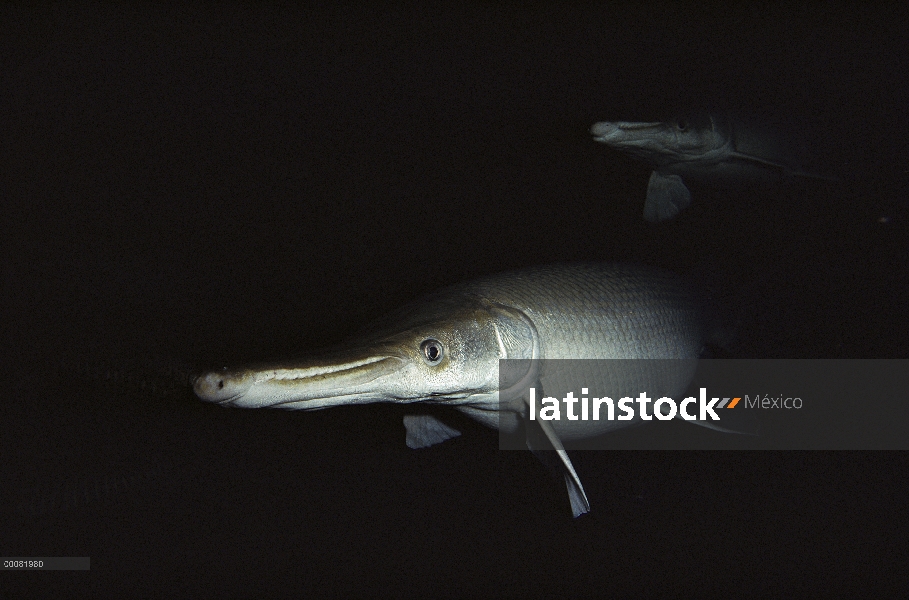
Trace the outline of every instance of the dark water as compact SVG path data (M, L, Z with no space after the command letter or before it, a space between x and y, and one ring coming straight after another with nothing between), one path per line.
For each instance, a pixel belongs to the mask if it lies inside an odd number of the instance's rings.
M425 4L408 8L284 9L227 5L214 9L90 8L0 9L0 165L4 395L0 425L0 555L92 557L90 573L3 573L0 595L47 587L86 595L190 593L194 596L509 596L734 592L737 596L844 590L888 580L898 561L896 524L905 510L905 453L579 453L574 460L595 511L571 521L563 488L527 453L499 452L495 432L463 421L459 439L421 452L407 450L399 409L364 407L308 413L224 410L198 402L187 389L165 385L187 369L294 355L340 340L374 317L424 292L491 272L559 260L633 261L689 272L708 270L723 287L746 294L738 357L907 358L907 72L905 17L880 8L725 9L721 14L654 4L636 9L474 6L457 9ZM730 192L692 185L693 206L674 222L654 227L641 218L649 169L590 140L589 126L600 119L650 120L702 107L738 110L793 132L815 164L843 180Z

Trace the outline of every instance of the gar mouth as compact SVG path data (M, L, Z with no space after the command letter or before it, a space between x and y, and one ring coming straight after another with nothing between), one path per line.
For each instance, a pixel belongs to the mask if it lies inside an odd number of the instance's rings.
M623 135L632 132L636 132L655 129L665 124L658 122L598 122L592 126L590 132L596 142L606 143L624 141L628 142Z

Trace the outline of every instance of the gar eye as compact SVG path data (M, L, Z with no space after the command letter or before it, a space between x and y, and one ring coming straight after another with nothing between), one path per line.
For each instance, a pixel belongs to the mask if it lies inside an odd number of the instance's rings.
M444 355L443 345L438 341L434 339L426 339L421 345L421 350L424 358L429 365L436 365L441 361Z
M678 130L683 132L687 130L689 126L687 122L683 120L681 120L677 122L677 126Z

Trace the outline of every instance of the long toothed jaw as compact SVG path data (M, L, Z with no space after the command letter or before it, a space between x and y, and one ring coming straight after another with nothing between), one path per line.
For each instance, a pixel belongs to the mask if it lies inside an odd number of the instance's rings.
M386 355L342 360L314 361L306 365L290 367L285 366L231 371L227 369L212 371L199 377L194 383L194 391L200 399L220 405L247 408L269 407L312 410L339 405L391 400L396 390L392 382L404 362L400 357Z
M625 141L627 132L638 132L661 127L665 124L658 122L597 122L591 128L590 132L596 142L607 143Z

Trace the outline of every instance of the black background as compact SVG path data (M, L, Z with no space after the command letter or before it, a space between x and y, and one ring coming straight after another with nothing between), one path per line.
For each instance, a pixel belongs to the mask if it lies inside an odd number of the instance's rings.
M497 433L461 420L462 438L422 451L408 451L397 407L369 406L313 412L225 410L201 403L187 390L140 389L163 369L208 367L296 355L342 339L371 319L425 292L495 271L561 260L630 261L711 274L747 307L734 357L906 358L907 72L905 14L889 9L809 3L784 9L759 5L711 12L688 5L644 4L637 8L532 4L491 5L422 3L406 7L352 6L315 10L227 4L182 9L58 4L39 9L0 8L0 166L4 388L0 426L0 555L92 557L91 572L2 573L0 595L35 595L44 588L91 596L180 594L200 597L637 595L729 593L739 595L822 594L891 584L903 565L906 453L581 452L573 459L594 507L591 515L572 521L563 489L529 453L497 451ZM654 120L685 110L716 107L743 111L799 135L818 167L843 181L731 192L692 186L693 206L675 221L655 227L641 218L649 168L591 141L588 129L595 120ZM64 500L117 480L123 489L90 500Z

